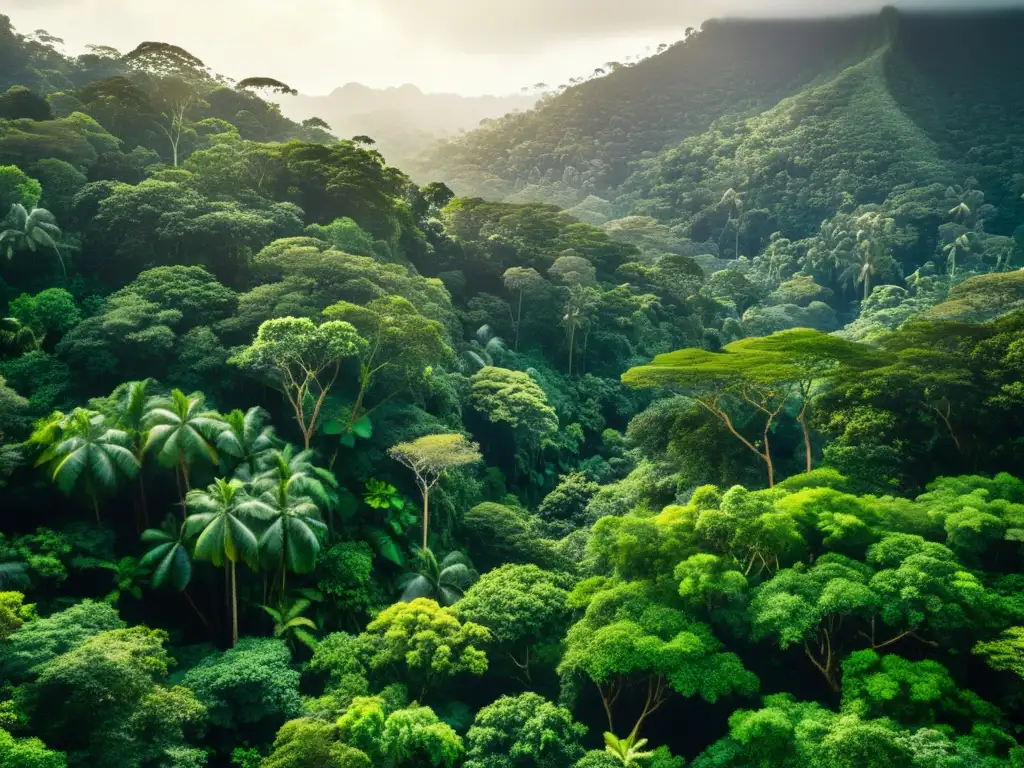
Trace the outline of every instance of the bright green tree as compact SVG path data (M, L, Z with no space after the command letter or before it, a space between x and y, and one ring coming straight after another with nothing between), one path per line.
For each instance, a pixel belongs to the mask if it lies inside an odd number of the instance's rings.
M361 339L352 325L343 321L329 321L318 326L306 318L285 317L266 321L260 327L252 344L231 358L229 362L268 377L273 386L284 394L293 411L307 450L316 431L323 403L338 377L343 359L360 355L366 347L366 342Z
M514 666L527 686L532 685L532 671L535 665L544 663L558 651L554 646L563 633L569 618L568 591L573 579L565 574L543 570L535 565L506 564L485 574L467 590L455 609L459 618L487 627L497 646Z
M442 608L434 601L421 598L408 603L400 602L381 612L357 639L358 655L372 672L385 673L391 670L404 670L403 678L418 692L417 699L422 701L430 690L444 679L463 673L479 676L487 670L488 662L484 649L491 636L485 628L472 622L462 622L448 609Z
M642 581L611 585L589 597L583 617L571 627L566 637L566 652L558 669L563 678L563 686L570 689L582 679L589 679L597 688L602 700L610 731L614 732L613 707L626 689L638 686L645 690L644 704L630 732L630 739L637 738L647 717L664 706L673 692L686 697L698 696L711 703L729 694L752 695L758 688L757 676L745 669L736 654L722 651L722 644L705 624L690 619L686 614L658 601L653 586Z
M510 764L527 768L563 768L571 765L584 754L581 741L587 731L586 726L576 722L569 711L548 701L535 693L525 693L518 696L503 696L478 712L466 736L467 746L465 768L504 768Z
M422 549L428 549L429 520L429 493L447 472L453 469L477 463L482 459L477 445L470 442L461 434L436 434L422 437L410 442L396 444L388 451L391 457L411 470L415 476L423 498L423 530Z

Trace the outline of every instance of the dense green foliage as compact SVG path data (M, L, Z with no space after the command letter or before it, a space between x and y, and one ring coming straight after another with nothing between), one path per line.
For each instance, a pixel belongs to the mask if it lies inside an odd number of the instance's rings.
M337 141L316 117L296 125L252 91L291 92L286 82L250 76L233 86L178 46L148 41L126 55L102 46L70 59L42 31L26 38L0 22L0 407L0 768L370 768L893 768L1014 768L1024 764L1020 735L1024 665L1024 443L1024 227L1019 139L1020 15L924 18L887 10L879 17L808 22L715 22L636 65L616 65L438 149L442 180L419 186L361 138Z

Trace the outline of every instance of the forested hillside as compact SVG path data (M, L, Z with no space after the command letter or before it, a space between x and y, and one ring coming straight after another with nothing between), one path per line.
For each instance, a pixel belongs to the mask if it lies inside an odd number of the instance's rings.
M544 99L537 111L508 117L445 147L437 174L413 181L367 136L339 140L317 116L297 124L259 95L294 91L265 72L218 74L171 41L64 56L48 33L20 34L0 15L0 541L0 768L1020 768L1024 662L1024 442L1024 189L1019 146L1021 16L912 17L886 10L880 17L806 22L712 22L663 53Z

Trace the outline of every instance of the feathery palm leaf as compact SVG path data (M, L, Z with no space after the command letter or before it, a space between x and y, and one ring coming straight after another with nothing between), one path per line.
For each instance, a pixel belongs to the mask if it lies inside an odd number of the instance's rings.
M193 490L186 495L186 506L192 513L186 519L186 532L188 536L199 534L195 546L195 557L221 567L227 562L237 563L241 561L252 567L256 567L259 549L257 536L249 525L250 519L267 520L273 517L274 510L259 500L246 496L241 481L217 479L205 490Z
M142 533L141 539L145 543L152 545L151 549L141 558L140 563L153 568L151 583L156 589L167 586L176 591L183 591L187 586L192 576L192 562L186 542L185 526L176 522L173 517L169 515L160 529L148 529Z
M321 548L319 536L326 534L327 527L322 519L318 505L309 496L293 495L293 488L288 479L281 478L275 489L262 494L259 500L272 510L267 519L271 522L260 538L259 545L264 562L279 566L284 570L300 573L310 572L314 567Z
M52 451L47 453L53 462L52 480L64 494L69 494L81 484L86 484L86 490L95 498L99 493L111 493L116 490L121 479L134 477L139 468L139 462L130 449L130 438L125 432L110 428L101 414L77 408L61 427L63 438L55 444Z
M430 549L421 549L417 554L418 570L407 574L400 579L399 586L402 590L401 601L408 602L423 597L430 598L445 606L453 605L463 596L464 592L478 577L469 559L462 552L451 552L439 563Z
M9 218L13 219L12 226L0 234L0 249L6 248L8 259L12 258L15 251L37 251L40 247L51 248L55 251L65 277L67 276L65 264L58 245L59 240L62 234L52 213L44 208L35 208L30 212L22 205L17 203L12 206Z
M273 427L266 425L270 415L262 408L257 406L245 411L235 410L223 416L227 427L217 436L216 447L222 459L229 458L238 465L237 469L249 480L256 476L256 469L264 455L275 447L277 442Z
M288 496L305 496L315 502L320 510L325 510L330 507L332 500L329 490L335 488L337 484L333 474L315 466L312 462L314 455L312 450L297 451L291 444L280 450L272 450L264 452L261 462L263 469L253 480L253 487L258 492L277 492L279 485L284 482Z
M634 741L633 734L623 740L608 732L604 732L605 750L611 756L624 768L636 768L643 761L653 756L655 752L649 751L645 752L641 749L649 742L646 738Z
M226 428L223 418L214 411L204 409L204 397L200 394L186 395L176 388L168 398L158 397L148 401L143 426L149 430L145 451L156 450L158 462L167 467L191 464L201 458L215 465L219 462L215 443L218 437Z
M259 606L274 620L274 637L282 638L294 645L295 640L312 649L316 648L317 642L315 637L309 630L315 631L318 627L312 620L302 615L308 610L312 601L302 598L283 604L279 610L266 605Z

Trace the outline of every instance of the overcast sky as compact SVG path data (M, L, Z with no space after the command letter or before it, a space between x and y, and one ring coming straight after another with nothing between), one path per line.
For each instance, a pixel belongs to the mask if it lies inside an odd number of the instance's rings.
M267 76L281 79L309 94L323 94L351 80L379 87L412 82L426 91L449 91L467 94L508 93L537 82L558 84L573 76L587 74L605 61L618 60L680 37L687 26L698 27L705 18L722 16L815 15L830 12L877 10L886 3L875 0L79 0L77 0L5 0L3 9L22 33L42 28L66 40L68 52L77 53L88 43L111 45L126 51L144 39L171 42L187 48L215 70L230 77ZM990 0L905 0L897 5L939 7ZM1021 0L991 0L991 4L1022 5Z

